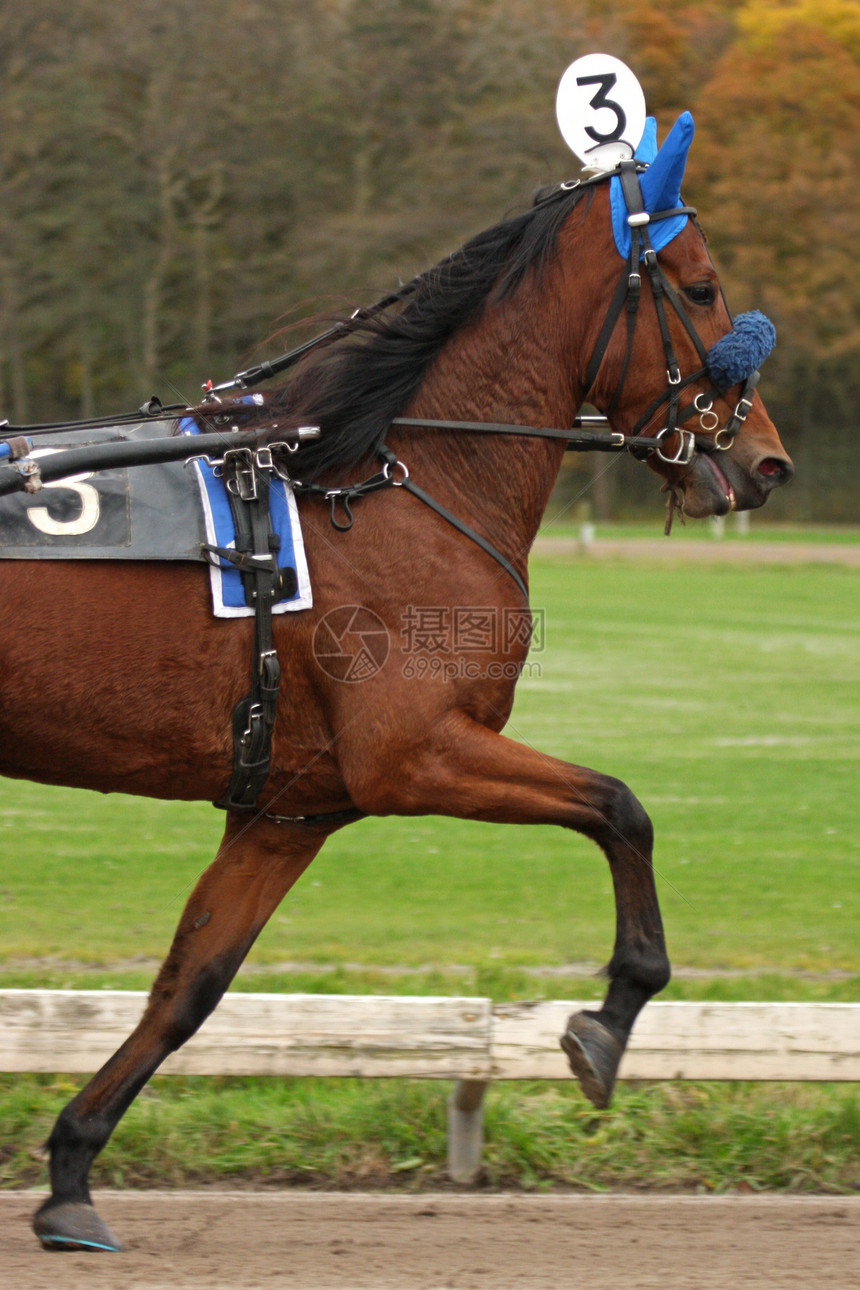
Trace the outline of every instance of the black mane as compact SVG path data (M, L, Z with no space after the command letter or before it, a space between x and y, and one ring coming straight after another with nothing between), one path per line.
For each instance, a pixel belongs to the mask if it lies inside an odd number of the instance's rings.
M342 341L307 360L288 386L269 392L260 431L266 437L266 421L279 425L320 424L322 438L303 447L289 459L290 475L304 481L347 468L371 457L383 441L393 418L399 415L413 397L434 358L457 330L476 320L488 302L511 296L531 269L540 274L553 255L559 231L582 193L555 189L548 198L540 197L533 207L482 232L417 280L417 288L401 312L386 314L359 323L353 339ZM267 437L276 440L279 432L273 428Z

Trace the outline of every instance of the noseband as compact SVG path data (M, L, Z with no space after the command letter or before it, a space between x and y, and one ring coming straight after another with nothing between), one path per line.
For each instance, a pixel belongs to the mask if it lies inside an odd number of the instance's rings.
M649 278L665 357L667 388L642 414L631 432L636 439L665 403L666 417L663 427L650 439L653 447L633 445L629 451L641 461L652 451L668 465L689 466L696 450L728 450L752 406L752 394L759 380L758 364L771 350L775 334L769 320L759 313L740 316L733 325L733 331L742 323L740 334L747 334L747 359L741 375L729 380L731 364L724 363L725 342L731 339L732 332L707 351L677 292L668 280L650 243L649 224L681 215L696 217L696 209L687 205L650 214L644 208L638 174L644 167L634 160L621 161L616 171L626 206L631 245L628 258L611 301L586 370L585 389L591 392L622 311L626 310L626 352L617 386L605 413L610 422L621 395L629 367L642 286L641 262ZM668 326L666 304L667 299L693 343L702 367L685 377L681 375ZM726 425L721 428L712 404L734 385L742 383L741 394ZM703 380L708 383L687 405L681 406L682 392ZM696 413L705 437L680 427ZM665 450L667 440L677 433L679 442L673 454ZM567 188L607 178L603 176L567 184Z

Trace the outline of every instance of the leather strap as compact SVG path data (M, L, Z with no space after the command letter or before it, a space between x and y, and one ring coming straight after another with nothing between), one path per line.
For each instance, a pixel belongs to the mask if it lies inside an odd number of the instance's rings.
M213 804L222 809L239 812L256 811L258 798L269 775L271 756L271 740L280 681L280 666L273 643L272 606L283 585L277 561L279 539L272 532L269 508L269 472L258 467L254 454L248 450L235 450L225 454L223 470L236 533L236 563L242 575L246 603L254 609L254 638L250 692L236 703L232 717L234 761L231 779L226 792Z
M459 519L445 507L433 498L411 480L407 479L400 486L415 496L443 518L456 529L469 538L496 561L515 582L526 600L528 600L528 590L523 579L502 553L468 525Z
M502 553L486 539L421 488L407 475L403 480L397 480L390 475L391 486L399 487L411 493L460 532L466 536L496 561L513 580L528 602L528 588L518 572ZM391 471L398 465L397 458L391 450L383 446L379 454Z

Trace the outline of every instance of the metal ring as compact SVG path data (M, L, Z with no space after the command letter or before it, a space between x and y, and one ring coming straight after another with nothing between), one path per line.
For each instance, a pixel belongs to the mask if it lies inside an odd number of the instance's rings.
M716 429L719 424L719 416L709 408L701 412L699 418L699 424L702 430L706 432L710 432Z
M409 471L405 464L398 459L394 464L393 468L386 461L383 466L383 474L386 479L390 479L393 486L398 487L403 485L409 477ZM399 467L402 472L402 477L399 479L392 478L391 470Z
M730 448L733 442L734 434L729 434L728 429L723 427L715 436L713 443L716 450L724 451ZM722 436L728 436L725 443L720 442Z
M705 413L711 411L713 407L713 400L708 398L706 392L701 391L694 397L694 406L697 411L701 413ZM707 402L704 406L700 404L700 399L707 399Z

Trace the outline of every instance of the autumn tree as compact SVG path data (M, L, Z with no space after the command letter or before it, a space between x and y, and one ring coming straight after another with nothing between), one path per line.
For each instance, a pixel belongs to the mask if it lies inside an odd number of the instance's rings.
M685 195L700 204L733 306L761 305L776 318L780 344L766 371L765 391L797 451L816 434L816 464L830 453L836 478L857 388L858 301L851 260L859 229L856 171L860 118L858 6L854 0L547 0L538 11L525 0L274 0L78 1L32 0L0 11L0 409L18 421L128 409L156 391L167 400L191 400L205 377L222 378L260 355L259 343L292 319L367 302L432 263L480 228L529 201L535 186L577 174L578 164L561 143L552 112L558 78L572 58L596 48L620 56L638 73L663 134L682 108L693 109L698 126ZM635 470L619 495L635 496L645 472ZM814 466L804 504L819 504Z
M755 304L769 312L777 325L778 347L767 369L766 394L791 450L804 456L799 488L819 488L823 445L846 440L860 388L857 354L860 343L860 289L855 266L860 221L860 8L848 0L793 4L752 3L738 14L739 42L727 52L704 89L697 110L698 139L692 152L687 195L707 210L714 251L732 301L739 310ZM857 503L845 492L830 498L846 519Z

